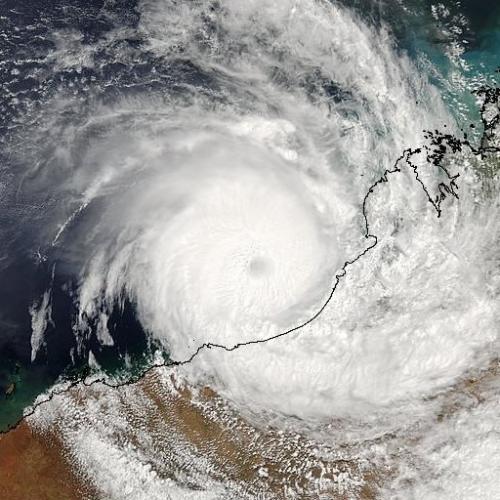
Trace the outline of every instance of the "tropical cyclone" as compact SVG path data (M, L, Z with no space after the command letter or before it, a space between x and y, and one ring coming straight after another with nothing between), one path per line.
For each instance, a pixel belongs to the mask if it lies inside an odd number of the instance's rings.
M26 231L55 269L55 279L65 280L75 311L71 326L75 342L74 355L91 359L89 338L106 347L114 343L112 314L129 301L142 328L178 364L192 359L189 376L200 383L209 379L218 391L257 411L264 409L316 419L348 415L357 417L401 407L454 381L497 336L493 292L470 270L488 261L496 232L488 203L476 204L480 191L467 155L447 158L466 186L460 204L451 205L448 217L435 220L444 194L455 194L455 175L429 161L432 138L425 143L423 128L436 129L447 122L451 133L457 132L438 92L393 45L385 32L373 30L345 8L321 2L285 2L279 6L264 0L246 6L235 1L213 8L198 2L181 6L174 2L142 2L138 30L149 52L168 67L169 83L159 94L138 93L109 102L89 99L83 107L57 96L42 109L44 115L30 137L31 143L48 145L33 158L19 146L13 153L24 164L43 164L22 185L23 194L44 206L37 229L27 225ZM378 187L390 172L402 170L382 190ZM33 358L44 335L33 335ZM40 192L58 203L39 202ZM72 116L72 127L67 127L63 117ZM50 321L33 321L33 325L50 325ZM395 164L395 152L406 151ZM305 35L314 28L314 39Z
M30 421L36 432L42 431L42 435L46 434L54 423L57 427L61 425L65 443L70 446L71 452L79 461L80 466L85 470L106 494L114 498L121 496L124 486L138 498L145 487L148 496L161 497L166 489L175 497L184 498L187 491L177 491L173 484L166 484L158 478L155 471L162 469L158 463L153 471L140 465L150 453L149 447L139 452L143 445L139 445L139 450L128 450L126 454L103 430L107 417L97 418L94 415L96 401L92 402L94 397L112 406L104 413L116 411L121 401L123 409L115 418L122 419L124 428L128 425L122 414L137 413L141 416L139 421L150 421L142 417L155 411L146 395L150 397L155 385L152 381L160 375L162 389L155 388L153 401L168 401L166 417L170 427L168 435L172 432L172 427L182 426L182 420L176 412L176 398L186 398L186 390L176 388L169 379L168 372L163 376L161 371L154 371L149 376L145 376L129 390L125 388L122 397L107 393L104 387L99 388L98 379L90 380L79 387L75 393L68 387L63 390L67 395L57 399L45 412L39 413L34 407L35 418ZM213 393L205 392L203 396L197 396L190 404L207 419L203 433L217 432L220 440L220 426L228 425L232 430L230 434L240 444L242 425L244 430L243 436L252 443L245 452L246 460L224 453L224 462L230 464L232 460L238 460L239 468L253 464L257 459L260 464L259 472L260 478L247 480L244 487L245 493L238 490L238 485L232 485L242 498L251 497L251 492L255 487L263 488L267 491L278 489L275 481L279 478L279 490L284 489L290 494L300 492L304 494L314 491L328 492L340 498L346 491L357 498L361 493L372 495L374 490L379 486L386 466L384 462L389 459L384 454L385 443L382 447L377 439L371 443L367 441L363 442L364 453L378 451L369 459L362 455L346 459L331 448L319 444L321 452L318 451L318 443L290 436L279 431L277 439L272 428L267 431L266 439L271 439L272 445L281 456L276 464L268 458L260 448L262 439L256 431L243 422L229 418L224 413L230 411L226 405L215 407L200 402ZM382 195L384 184L390 181L395 182L403 170L410 169L414 173L417 184L424 192L426 200L439 217L441 212L446 192L458 198L456 180L459 174L451 174L442 164L445 153L457 153L464 149L472 149L477 156L487 152L482 148L474 149L467 140L461 140L449 135L434 133L431 144L415 150L408 149L399 158L392 169L388 170L367 192L362 206L366 225L366 238L372 243L353 260L344 264L343 272L337 275L330 299L335 291L340 278L346 276L344 272L360 258L369 255L368 250L374 250L379 240L370 230L370 207L375 200L370 198ZM272 345L271 339L262 339L230 346L207 344L198 347L194 355L182 362L169 362L164 364L188 367L197 362L197 357L202 356L207 349L214 350L231 351L230 356L236 355L238 351L243 351L251 344L258 345L259 350ZM491 476L484 466L478 471L479 463L473 463L476 469L470 470L472 485L466 486L480 492L489 491L494 486L496 476ZM434 450L433 443L442 438L431 431L422 441L415 453L423 453L422 448L438 466L442 466L442 453ZM444 176L434 187L425 185L420 179L419 174L425 158L430 168L441 170ZM393 467L401 466L401 478L407 477L408 472L404 467L405 462L412 460L412 456L407 457L402 444L405 434L398 437L387 435L383 438L386 443L395 438L400 462L393 463ZM130 477L140 476L138 480L114 475L113 482L101 469L104 454L111 471L115 471L113 463L118 462L129 471L135 471ZM291 476L277 477L272 473L270 479L265 464L269 463L274 467L285 466L293 469ZM467 392L460 396L464 389L457 386L439 397L440 404L445 404L446 398L464 399ZM73 429L74 425L60 418L68 412L72 419L81 420L82 426L90 425L83 439L82 430ZM469 453L471 459L475 460L478 453L477 444L469 442L461 434L458 438L465 442L466 449L460 453ZM293 458L282 456L283 450L295 450L294 446L301 452L300 468L294 465ZM428 495L434 487L419 479L415 490L418 495ZM155 428L153 432L161 432L156 438L159 449L171 446L160 429ZM484 384L479 377L475 391L492 391L491 383ZM462 417L454 417L454 409L450 418L457 420L460 426L467 428L470 423ZM483 428L486 424L480 421L480 426L474 429L480 441L484 441ZM77 406L72 401L77 393L77 400L84 396L90 400L81 408L81 400ZM496 443L494 438L489 437L485 443L494 454ZM475 419L480 412L490 411L489 407L480 406L471 413ZM479 486L473 484L477 475L485 476L486 484ZM311 474L312 470L321 471L321 480L319 485ZM455 455L454 468L463 467L463 459ZM210 489L223 497L223 492L218 490L218 484L210 482ZM84 385L95 385L98 396L94 396ZM296 473L300 479L300 485L296 484L292 487L289 483L294 477ZM171 467L172 456L168 455L168 460L162 460L163 467ZM341 439L349 444L349 437L345 433L346 429L343 425ZM464 488L463 482L456 484L453 480L453 488L458 492ZM200 467L199 463L190 456L190 467ZM385 493L388 497L394 493L386 482ZM298 402L294 400L295 406L290 408L290 412L296 411ZM394 485L399 492L402 488L396 481ZM233 453L237 454L238 447L233 444ZM362 434L358 428L356 435L359 440ZM430 425L425 418L419 424ZM282 337L288 337L290 332L283 332ZM161 426L159 422L163 422L163 418L152 426ZM215 475L224 474L221 468ZM322 441L326 438L325 434L320 434ZM413 475L417 474L417 470L410 470ZM378 433L382 432L383 427L378 427ZM335 432L330 428L329 432L336 436ZM292 445L287 440L292 440L296 445ZM107 443L104 453L103 442ZM489 374L481 376L487 379ZM103 385L112 385L109 381ZM157 422L153 417L150 422ZM215 451L213 458L218 457ZM145 394L141 394L141 390L145 390ZM50 395L51 400L56 393ZM458 390L458 396L453 394ZM263 452L263 457L258 454ZM485 133L490 130L486 128Z
M437 132L428 134L431 139L430 144L414 150L408 148L396 161L393 168L386 170L382 176L368 190L363 200L362 211L365 227L364 237L370 242L360 253L350 260L346 260L340 270L335 276L334 283L323 304L313 315L289 329L270 335L256 338L251 336L252 330L247 340L243 340L239 337L231 343L227 343L227 330L221 340L212 340L196 345L194 352L183 360L174 360L157 363L146 370L150 371L153 367L166 366L185 366L193 362L198 355L203 355L204 349L220 349L227 352L232 352L237 349L266 343L291 334L308 326L320 317L332 299L342 278L344 278L349 267L353 265L377 245L378 237L370 231L368 207L370 206L370 197L375 195L379 186L389 181L391 175L396 174L407 168L413 171L416 180L423 191L427 200L435 211L437 218L441 216L442 210L441 205L448 193L458 199L456 179L460 177L458 173L452 174L442 164L444 158L447 153L452 154L462 151L462 147L466 147L478 155L483 154L484 150L482 146L476 149L466 140L461 140L449 134L441 134ZM439 170L445 175L435 186L428 186L422 181L420 169L425 167ZM269 270L263 269L251 269L248 256L242 266L244 272L249 274L253 280L255 271L258 275ZM292 413L296 411L296 407L292 407L295 398L291 398L288 408L277 408L287 413ZM247 181L244 196L252 195L254 202L260 191L257 187L257 196L249 189ZM113 383L108 382L104 379L98 379L92 378L86 385L102 382L113 387ZM210 164L214 159L204 150L203 158L208 158ZM238 181L237 186L241 185L240 181L243 173L238 171ZM221 185L230 184L231 178L226 178ZM74 386L78 382L74 382L62 390L64 391ZM289 208L283 215L285 220L290 214ZM490 128L485 126L484 137L489 133ZM178 196L185 196L187 192L177 191ZM258 386L259 393L265 393L263 386ZM241 233L235 244L241 245ZM312 226L311 221L307 221L307 231ZM155 200L153 195L148 201L154 204ZM48 397L50 399L60 391L56 391ZM264 198L261 203L265 205L269 200ZM249 162L262 160L262 158L254 158ZM253 169L259 169L261 165L255 164ZM284 389L277 384L277 388L281 391ZM241 383L240 379L236 378L237 384ZM44 397L39 403L47 401ZM33 413L36 406L28 412ZM217 188L220 189L220 184L216 184ZM276 203L276 197L271 200ZM276 256L271 252L272 258ZM240 196L237 203L241 202ZM241 279L241 274L236 277ZM297 206L301 207L301 201ZM283 243L279 239L278 244ZM160 275L164 277L164 271ZM209 188L213 187L210 182ZM273 406L269 404L268 409ZM251 175L255 174L250 170ZM216 197L216 202L220 200ZM260 210L263 205L259 205ZM160 263L164 262L160 258ZM111 273L115 272L112 268ZM234 160L235 156L230 159Z
M408 55L384 27L335 2L308 0L196 1L144 0L129 8L130 18L113 18L116 2L105 2L97 36L72 18L70 30L60 29L72 11L66 10L49 25L44 11L36 26L57 31L35 58L12 45L12 101L23 101L9 127L2 178L2 266L3 276L15 276L26 263L35 268L37 290L19 290L32 331L27 353L40 366L46 359L88 364L94 372L90 377L57 383L25 413L33 430L58 436L76 471L85 474L105 498L152 498L202 496L245 498L239 491L275 491L277 498L304 497L303 492L339 493L345 473L350 476L352 497L361 495L361 482L391 481L376 474L401 468L399 494L419 472L432 490L437 488L420 465L430 458L447 479L451 438L470 453L475 478L485 469L493 492L496 483L477 443L486 443L490 456L499 445L490 432L499 371L492 361L498 354L499 240L498 169L498 90L481 88L482 125L464 133L455 125L470 118L449 104L450 87L435 85L433 62ZM130 374L130 345L137 341L163 355L137 376ZM126 368L125 380L105 377L106 364L114 355ZM450 491L460 491L465 461L459 458ZM42 74L49 84L32 84ZM3 308L17 307L18 295ZM33 86L33 93L23 93L23 85ZM23 36L36 39L29 27Z

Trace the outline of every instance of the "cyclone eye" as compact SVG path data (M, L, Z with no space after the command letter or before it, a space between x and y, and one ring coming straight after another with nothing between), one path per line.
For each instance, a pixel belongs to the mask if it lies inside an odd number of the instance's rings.
M272 274L274 270L274 264L272 260L268 258L262 256L258 256L251 259L248 264L248 273L250 277L255 278L263 278Z

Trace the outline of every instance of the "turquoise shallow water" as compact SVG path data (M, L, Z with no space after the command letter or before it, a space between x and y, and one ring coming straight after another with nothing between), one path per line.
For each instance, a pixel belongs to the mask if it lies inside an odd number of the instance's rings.
M37 396L45 392L58 380L75 381L80 380L90 375L95 375L99 378L106 377L115 384L119 384L135 380L154 362L158 362L158 358L154 359L149 348L128 352L126 361L113 355L100 357L101 364L99 369L89 367L88 363L81 363L76 366L69 367L57 377L51 376L43 366L35 365L28 366L13 359L2 358L2 371L4 392L9 390L13 383L14 391L10 394L4 394L0 406L0 432L8 429L22 418L24 410L32 405ZM164 361L168 360L165 354Z
M10 395L4 395L0 408L0 430L4 430L17 421L20 417L24 408L32 404L35 397L46 389L54 380L46 376L43 369L37 369L31 366L27 367L16 361L2 358L2 366L4 373L4 388L8 390L9 386L14 383L14 392Z

